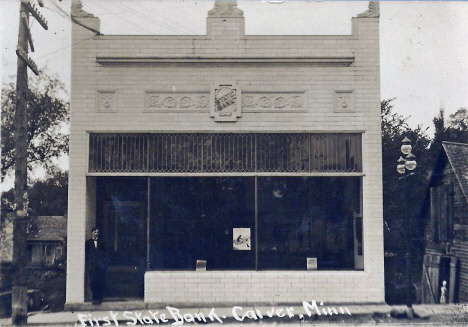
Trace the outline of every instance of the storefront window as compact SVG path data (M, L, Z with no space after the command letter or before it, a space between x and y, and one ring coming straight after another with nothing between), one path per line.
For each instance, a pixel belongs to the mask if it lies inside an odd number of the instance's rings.
M317 258L317 269L354 269L354 255L353 218L356 213L355 209L360 207L360 203L353 204L353 192L360 192L360 178L347 177L258 177L258 200L259 269L272 269L305 270L307 266L307 258Z
M150 268L165 270L194 270L197 260L207 260L207 269L214 270L237 269L255 269L254 233L255 229L254 178L231 177L221 178L212 178L208 177L198 178L191 178L167 177L167 178L151 178L150 259ZM250 248L243 250L234 250L233 242L234 232L240 228L250 230Z
M115 266L137 266L141 269L168 270L194 270L198 260L207 261L206 270L342 270L363 270L362 170L361 135L333 133L156 133L152 134L90 134L90 172L99 174L126 173L148 173L143 177L98 177L97 204L97 224L103 231L107 242L110 263Z

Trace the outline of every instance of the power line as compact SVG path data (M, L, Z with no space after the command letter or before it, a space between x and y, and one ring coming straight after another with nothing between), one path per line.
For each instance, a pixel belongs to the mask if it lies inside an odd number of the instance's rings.
M116 16L125 21L139 28L144 30L149 33L152 33L152 31L150 31L130 21L117 14L113 12L111 12L111 14ZM97 1L92 3L102 8L107 11L108 11L108 8L105 8L102 6L101 6Z
M173 31L182 33L183 34L192 34L192 32L188 29L168 19L152 10L149 9L141 4L139 5L148 11L172 24L173 25L172 27L163 22L156 21L156 20L148 16L142 14L137 11L134 10L129 7L122 4L118 4L118 5L129 9L146 19L153 22L158 25L164 27Z
M70 19L72 23L74 23L83 27L97 34L98 35L104 35L99 31L94 29L88 26L83 24L75 19L69 14L65 11L52 0L49 0L58 10L64 14L67 19Z
M53 54L67 49L71 47L86 41L91 39L95 37L94 35L82 40L81 40L68 46L64 47L54 51L41 56L34 59L38 60Z
M183 31L189 35L191 35L193 34L192 30L189 29L183 26L182 26L175 22L170 20L167 18L163 16L148 8L141 4L141 6L155 15L171 23L179 28Z
M185 32L178 30L176 30L173 28L163 24L163 23L156 21L153 19L149 18L146 16L142 14L137 11L133 10L133 9L123 5L124 4L120 4L108 2L107 3L118 7L129 12L129 13L142 18L155 24L168 29L176 33L180 34L184 34ZM153 32L150 33L154 34Z
M54 8L44 6L44 9L46 9L55 14L56 14L65 19L68 21L70 21L69 17L68 17L64 15L59 11L55 10L52 9Z

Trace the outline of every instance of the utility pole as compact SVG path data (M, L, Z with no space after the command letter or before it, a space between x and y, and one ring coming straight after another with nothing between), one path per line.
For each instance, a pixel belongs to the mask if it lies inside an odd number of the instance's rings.
M27 137L28 125L27 110L28 76L27 72L28 66L37 76L39 73L36 64L28 57L29 45L31 46L31 50L34 51L33 43L29 26L29 16L30 12L43 28L47 30L47 24L45 20L37 11L36 7L30 4L29 0L21 0L20 9L20 16L18 42L16 53L18 57L17 70L17 92L15 116L15 183L14 196L15 214L13 228L13 260L12 264L13 268L12 303L12 322L14 325L23 326L27 324L27 289L26 278L27 252L28 195L27 190ZM43 5L42 1L39 1L39 5Z

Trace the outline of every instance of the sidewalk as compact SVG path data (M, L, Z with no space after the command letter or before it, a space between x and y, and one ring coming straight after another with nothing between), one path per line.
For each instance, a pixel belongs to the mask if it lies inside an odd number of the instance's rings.
M304 325L373 326L377 325L396 326L468 326L468 306L464 304L436 305L414 305L414 311L420 317L412 320L395 318L395 314L404 310L406 306L370 305L351 305L340 307L322 307L317 303L318 313L315 307L304 308L302 302L292 306L259 307L195 308L176 309L178 308L114 311L110 310L102 311L82 311L54 313L32 313L28 319L28 326L40 327L45 326L92 326L163 325L170 326L177 321L179 325L199 323L211 323L212 326L225 325L265 324L276 325ZM11 326L11 319L0 319L0 326ZM331 315L322 313L324 308L332 311Z

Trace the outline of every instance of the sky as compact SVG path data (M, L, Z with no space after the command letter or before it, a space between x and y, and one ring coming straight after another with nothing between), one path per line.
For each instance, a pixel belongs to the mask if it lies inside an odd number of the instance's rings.
M409 116L409 122L412 127L419 125L429 128L428 135L433 133L432 119L437 115L441 106L445 108L446 117L461 107L468 108L468 2L430 1L381 1L380 6L380 37L381 99L397 98L394 102L396 112L404 116ZM207 13L213 6L214 0L178 0L174 1L146 0L83 0L83 9L101 19L101 33L112 34L205 35ZM351 33L351 18L367 9L368 1L253 1L238 1L238 7L244 11L247 35L338 35ZM70 83L70 38L71 22L59 8L69 14L71 0L44 0L45 7L38 9L48 22L49 28L46 32L38 23L30 20L35 49L30 55L39 68L47 67L49 73L57 75L69 89ZM19 0L0 0L1 23L0 28L1 75L3 83L13 81L16 73L16 50L19 15Z

